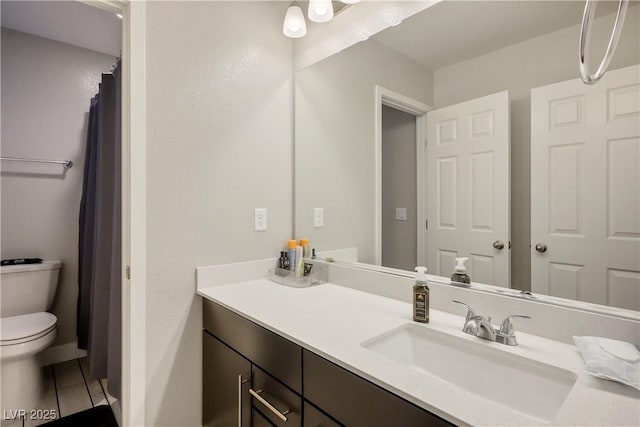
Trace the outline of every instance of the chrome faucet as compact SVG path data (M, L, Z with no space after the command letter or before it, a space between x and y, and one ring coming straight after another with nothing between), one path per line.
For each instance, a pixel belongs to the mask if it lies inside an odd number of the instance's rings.
M502 323L498 330L492 323L491 317L478 316L470 305L456 300L452 301L465 306L468 310L463 328L463 332L485 339L507 345L513 346L517 345L517 342L512 322L512 318L525 318L530 319L530 316L522 315L513 315L506 318Z

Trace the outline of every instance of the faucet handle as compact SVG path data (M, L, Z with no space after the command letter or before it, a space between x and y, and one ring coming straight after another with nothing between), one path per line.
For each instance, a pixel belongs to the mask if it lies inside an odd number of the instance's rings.
M518 318L531 319L531 317L526 315L513 315L506 318L501 325L500 329L500 333L504 335L513 335L514 333L514 329L512 323L512 319L514 318Z
M464 322L469 322L469 321L472 317L476 316L476 314L473 308L467 304L463 302L456 300L452 300L452 302L460 304L466 307L468 311L466 317L466 321Z

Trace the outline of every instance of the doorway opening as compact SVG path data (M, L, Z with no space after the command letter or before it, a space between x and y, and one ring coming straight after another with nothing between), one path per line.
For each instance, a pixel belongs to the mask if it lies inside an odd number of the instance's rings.
M77 29L77 25L64 25L65 19L83 16L107 15L118 22L121 38L113 57L121 56L121 124L122 136L120 177L122 181L121 210L122 230L121 236L122 260L114 274L122 277L122 319L121 357L122 361L121 388L122 425L144 425L145 361L145 183L144 179L145 135L144 55L145 37L145 3L114 0L80 0L72 2L3 2L3 28L6 20L5 7L26 7L37 13L56 7L64 7L68 10L52 20L44 16L40 21L47 31L56 25L73 40L55 40L51 35L31 33L25 28L3 29L3 46L5 31L13 31L12 38L36 46L57 44L57 49L76 52L57 56L49 50L39 55L31 55L35 61L57 60L60 67L69 67L69 60L88 55L95 61L101 49L80 44L92 40L99 43L100 25L95 25L85 38ZM35 153L18 153L15 157L46 159L72 158L74 165L65 162L63 178L48 171L30 173L25 167L58 167L24 163L10 162L20 167L11 179L56 185L67 193L73 180L78 191L83 174L84 146L88 132L61 119L46 122L25 114L30 119L19 133L28 144L42 144ZM89 92L73 97L73 87L63 91L50 81L56 75L65 75L59 67L29 67L29 73L45 73L34 81L33 89L47 86L59 92L52 96L40 95L38 107L51 101L67 104L77 101L82 104L80 112L73 117L82 117L89 109L91 97L95 92L90 79L76 78L76 87ZM44 362L49 363L74 359L81 356L73 337L75 324L72 314L76 311L73 295L64 299L71 307L57 311L64 322L65 337L58 349ZM73 233L55 229L50 235L60 235L56 242L64 241L77 249L77 219ZM68 197L56 197L77 212L80 190ZM72 147L62 153L54 152L56 140L65 144L77 141L77 151ZM50 132L42 137L25 138L26 131L40 129ZM99 79L101 72L108 73L114 62L109 60L95 69ZM20 116L10 115L11 120L3 120L3 141L5 124L21 124ZM47 221L28 220L31 225L47 226ZM24 63L26 51L18 49L17 57ZM60 135L54 133L54 126L63 124ZM4 108L5 93L3 89L3 119L10 110ZM63 275L68 273L70 286L75 281L69 271L65 273L63 265ZM61 212L40 208L50 216ZM56 139L66 130L72 134ZM17 144L16 149L26 149L26 145ZM19 204L3 204L17 209ZM8 76L3 72L3 87ZM4 65L12 65L11 61L2 61ZM36 214L37 209L31 209L32 214ZM3 57L10 51L3 50ZM86 71L86 67L75 70ZM3 150L10 146L3 144ZM25 195L34 193L23 191ZM57 107L49 110L62 110ZM49 256L55 257L56 251ZM79 74L73 71L67 74Z
M426 265L427 244L426 233L426 113L433 109L428 105L380 86L375 86L375 220L375 264L387 266L383 261L383 251L388 255L384 257L391 267L413 270L412 264L419 265ZM384 136L409 138L410 132L414 132L413 141L414 150L402 143L402 149L391 143L383 145ZM416 238L403 243L402 239L412 229ZM401 169L402 163L407 166L401 176L393 176L393 171ZM415 185L410 188L404 184L410 179L412 174ZM385 121L383 117L386 110L387 125L395 126L395 130L383 125ZM406 251L398 252L400 244L405 244ZM409 203L409 193L413 193L412 203ZM387 173L385 174L383 163L387 165ZM408 206L394 206L397 204L405 204ZM415 225L407 226L410 221ZM392 235L399 231L400 235Z
M382 266L412 271L417 257L417 223L416 218L418 210L416 196L417 177L416 148L416 117L408 113L383 105L382 112L382 260Z

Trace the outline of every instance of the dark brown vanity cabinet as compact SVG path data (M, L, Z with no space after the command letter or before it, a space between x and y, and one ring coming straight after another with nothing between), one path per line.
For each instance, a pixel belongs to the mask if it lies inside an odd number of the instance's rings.
M203 426L230 427L291 426L300 427L302 416L302 397L255 365L227 345L205 331L203 335L203 357L204 361L203 380Z
M302 350L299 346L244 318L217 304L205 300L203 306L203 417L203 426L230 427L288 426L302 427Z
M404 427L451 426L448 422L410 403L356 375L211 301L204 300L203 309L204 332L203 337L204 361L203 372L203 425L221 427L271 427L275 426L312 427Z

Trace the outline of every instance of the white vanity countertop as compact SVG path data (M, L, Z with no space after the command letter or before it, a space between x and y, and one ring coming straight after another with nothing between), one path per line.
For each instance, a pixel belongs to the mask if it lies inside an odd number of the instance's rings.
M411 304L329 283L307 288L294 288L273 283L265 279L244 282L201 288L198 294L223 306L374 383L455 424L486 426L511 425L544 425L542 421L482 398L434 376L431 381L424 381L424 375L416 375L414 370L360 346L362 342L407 323L435 329L473 341L480 345L497 346L503 350L574 372L579 378L551 424L555 425L604 426L640 426L640 393L631 388L613 382L596 379L586 373L580 354L574 346L524 333L517 333L519 346L511 347L469 336L460 331L465 318L431 309L429 324L413 323ZM544 393L544 390L521 390L522 393Z

